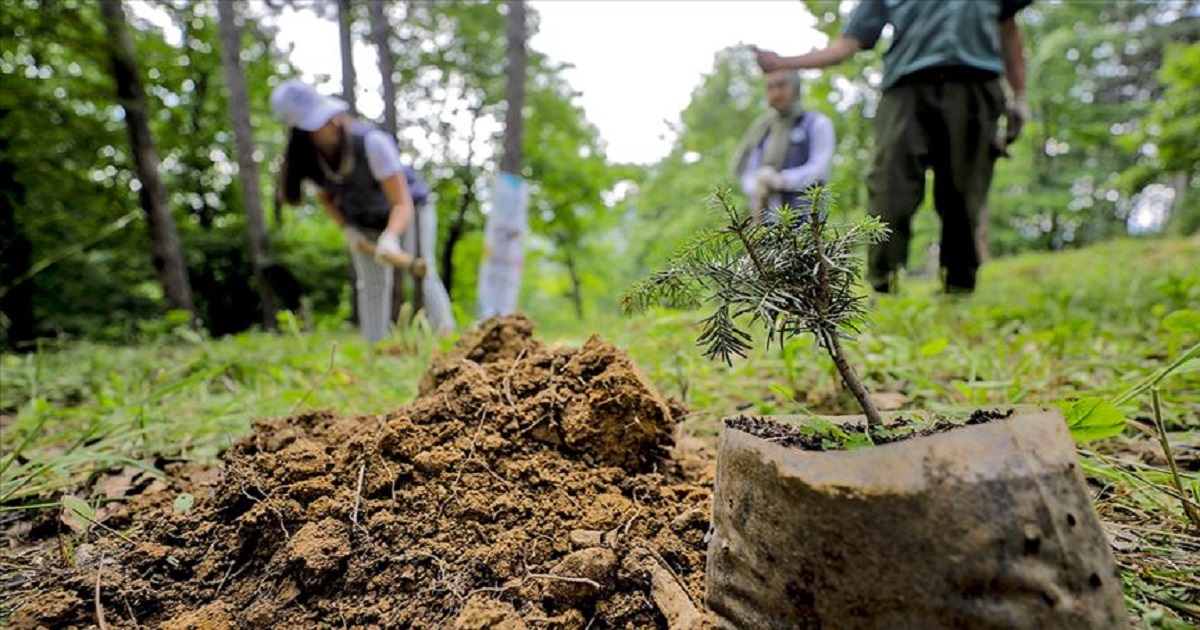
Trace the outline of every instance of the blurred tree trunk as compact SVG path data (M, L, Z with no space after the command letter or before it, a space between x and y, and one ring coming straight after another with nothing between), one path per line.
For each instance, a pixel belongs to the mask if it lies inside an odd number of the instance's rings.
M372 36L376 48L381 81L384 108L383 115L383 129L393 138L398 139L398 131L396 105L396 91L394 82L395 58L390 39L391 29L387 11L392 2L385 0L374 0L368 4ZM392 319L398 322L403 304L406 302L410 277L408 273L397 270L393 286ZM421 294L418 281L413 280L412 303L414 313L421 308ZM419 225L415 214L409 230L417 230L419 245Z
M24 201L25 189L16 178L16 166L9 158L9 138L0 135L0 254L0 312L3 316L4 342L10 350L19 350L35 338L35 326L33 302L34 286L33 279L24 277L30 272L32 262L32 244L22 231L16 217L16 207ZM0 108L0 120L8 115L10 110Z
M1044 121L1041 127L1042 135L1031 144L1033 163L1035 167L1032 171L1033 181L1030 190L1043 190L1051 185L1054 165L1046 153L1045 148L1050 139L1054 137L1052 110L1049 103L1049 97L1044 97L1041 102L1040 120ZM1059 249L1058 226L1058 215L1056 209L1053 205L1043 205L1040 209L1048 218L1048 225L1043 224L1038 227L1042 230L1040 238L1042 248L1052 251Z
M372 35L377 51L379 67L381 78L384 107L383 129L394 137L398 137L398 129L396 105L396 91L394 82L394 75L396 63L394 52L391 47L390 37L391 29L387 11L392 3L387 0L373 0L369 5Z
M457 245L466 233L467 229L467 217L476 200L474 174L468 166L466 173L460 178L463 185L463 191L459 198L458 208L449 226L446 242L440 253L441 261L441 276L448 292L452 290L455 275L454 256Z
M273 331L276 327L276 315L278 308L275 292L264 272L269 249L258 168L254 158L255 146L250 114L249 98L244 76L239 60L241 49L241 29L236 22L235 7L232 2L217 2L219 35L221 42L221 58L228 89L230 115L234 129L239 173L246 213L250 259L260 296L264 328Z
M154 263L160 277L166 299L172 308L190 311L196 317L185 260L173 217L167 203L167 192L158 172L159 161L156 146L150 132L143 87L136 64L133 41L128 31L125 13L120 0L103 0L100 5L101 16L108 36L108 51L116 84L118 101L123 108L137 175L141 186L139 194L151 234Z
M476 189L476 168L474 164L474 148L477 135L477 123L482 111L482 105L478 105L470 109L472 121L466 142L467 154L464 164L454 166L453 170L462 187L457 211L449 223L446 241L440 252L440 274L447 291L453 293L455 271L454 264L454 255L457 245L467 232L467 218L472 207L476 205L477 198ZM447 136L447 129L443 128L443 137Z
M356 75L353 61L352 40L352 29L353 15L351 9L351 0L337 0L337 19L339 30L339 36L342 72L342 98L348 103L350 112L357 114L355 97L356 83ZM358 320L357 277L352 258L347 254L347 260L351 291L351 319L357 326Z
M351 0L338 0L338 20L340 44L342 73L342 83L343 99L349 104L351 112L357 113L355 94L356 86L356 75L353 60L352 43L352 32L353 16L351 4ZM378 0L372 0L373 4Z
M520 175L523 164L523 149L524 127L523 111L525 98L525 86L527 59L526 50L526 16L524 0L507 0L508 12L506 26L508 65L506 73L506 95L507 105L505 119L504 153L501 160L500 171Z
M1190 174L1184 171L1180 171L1175 174L1172 183L1174 194L1167 220L1167 225L1175 227L1178 234L1187 235L1200 232L1200 207L1191 207L1197 202L1193 199L1194 193L1189 194L1189 186Z
M584 318L584 309L582 295L581 279L576 251L569 244L567 238L559 238L559 246L564 252L564 259L571 284L570 296L577 318L582 321Z
M507 68L505 74L505 124L502 155L498 166L502 176L495 181L497 196L512 197L502 204L498 199L492 213L486 217L484 228L484 253L477 282L477 312L481 318L507 313L515 308L520 278L524 234L528 225L525 203L521 196L526 184L523 177L524 111L527 66L525 5L523 0L507 0L506 31Z
M284 186L283 177L283 155L277 161L277 173L274 179L272 198L272 212L274 220L274 226L276 229L284 227L285 218L283 195L282 191Z

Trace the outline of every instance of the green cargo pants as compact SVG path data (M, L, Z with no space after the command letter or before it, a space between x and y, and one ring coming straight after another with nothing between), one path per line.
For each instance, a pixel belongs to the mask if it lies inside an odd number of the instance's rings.
M1005 99L998 78L965 80L951 73L924 72L919 80L900 83L883 93L875 120L876 148L872 170L868 180L869 213L880 218L892 230L888 241L872 246L869 255L868 279L877 292L893 291L894 273L907 264L912 218L924 198L926 169L934 172L934 206L941 219L940 259L946 292L973 292L980 259L975 234L982 206L986 203L994 162L1001 152L996 140L998 121Z

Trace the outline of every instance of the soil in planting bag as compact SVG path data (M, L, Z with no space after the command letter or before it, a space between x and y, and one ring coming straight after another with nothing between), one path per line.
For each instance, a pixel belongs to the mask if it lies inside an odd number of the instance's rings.
M1064 422L1056 411L1037 410L917 438L850 451L820 452L787 447L754 434L769 435L771 423L744 419L723 428L719 446L704 598L723 628L1112 628L1128 626L1118 571L1076 462L1075 447Z

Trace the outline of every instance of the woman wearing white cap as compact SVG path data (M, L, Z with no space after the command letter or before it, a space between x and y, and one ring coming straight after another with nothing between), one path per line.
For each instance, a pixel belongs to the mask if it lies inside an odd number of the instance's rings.
M402 163L396 143L388 134L350 116L346 102L318 93L314 88L298 80L288 80L274 90L271 100L273 111L291 130L283 167L283 199L289 203L301 203L301 183L306 179L318 185L318 199L326 213L341 226L355 266L360 326L367 340L374 343L387 336L395 269L383 259L404 256L399 239L429 195L429 189L412 168ZM440 332L448 332L455 327L448 295L432 268L422 280L427 319ZM422 212L421 227L422 256L430 251L435 232L433 219Z

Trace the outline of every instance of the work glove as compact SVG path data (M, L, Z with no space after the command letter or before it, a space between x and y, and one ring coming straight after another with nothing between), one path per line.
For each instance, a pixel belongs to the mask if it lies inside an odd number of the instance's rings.
M349 250L360 252L365 251L369 252L371 248L370 239L359 230L347 224L342 226L342 230L345 243Z
M384 232L379 237L375 247L375 256L377 260L384 262L389 258L394 259L405 258L406 256L400 245L399 234Z
M1003 146L1007 147L1017 140L1024 125L1030 118L1030 113L1028 104L1025 95L1019 95L1009 99L1006 107L1005 116L1006 120L1003 141Z
M759 167L756 176L757 183L760 190L774 191L783 189L784 185L783 176L776 170L768 166Z
M755 191L752 200L752 209L756 220L761 221L772 192L781 188L783 183L781 175L773 168L766 166L759 168L755 176Z

